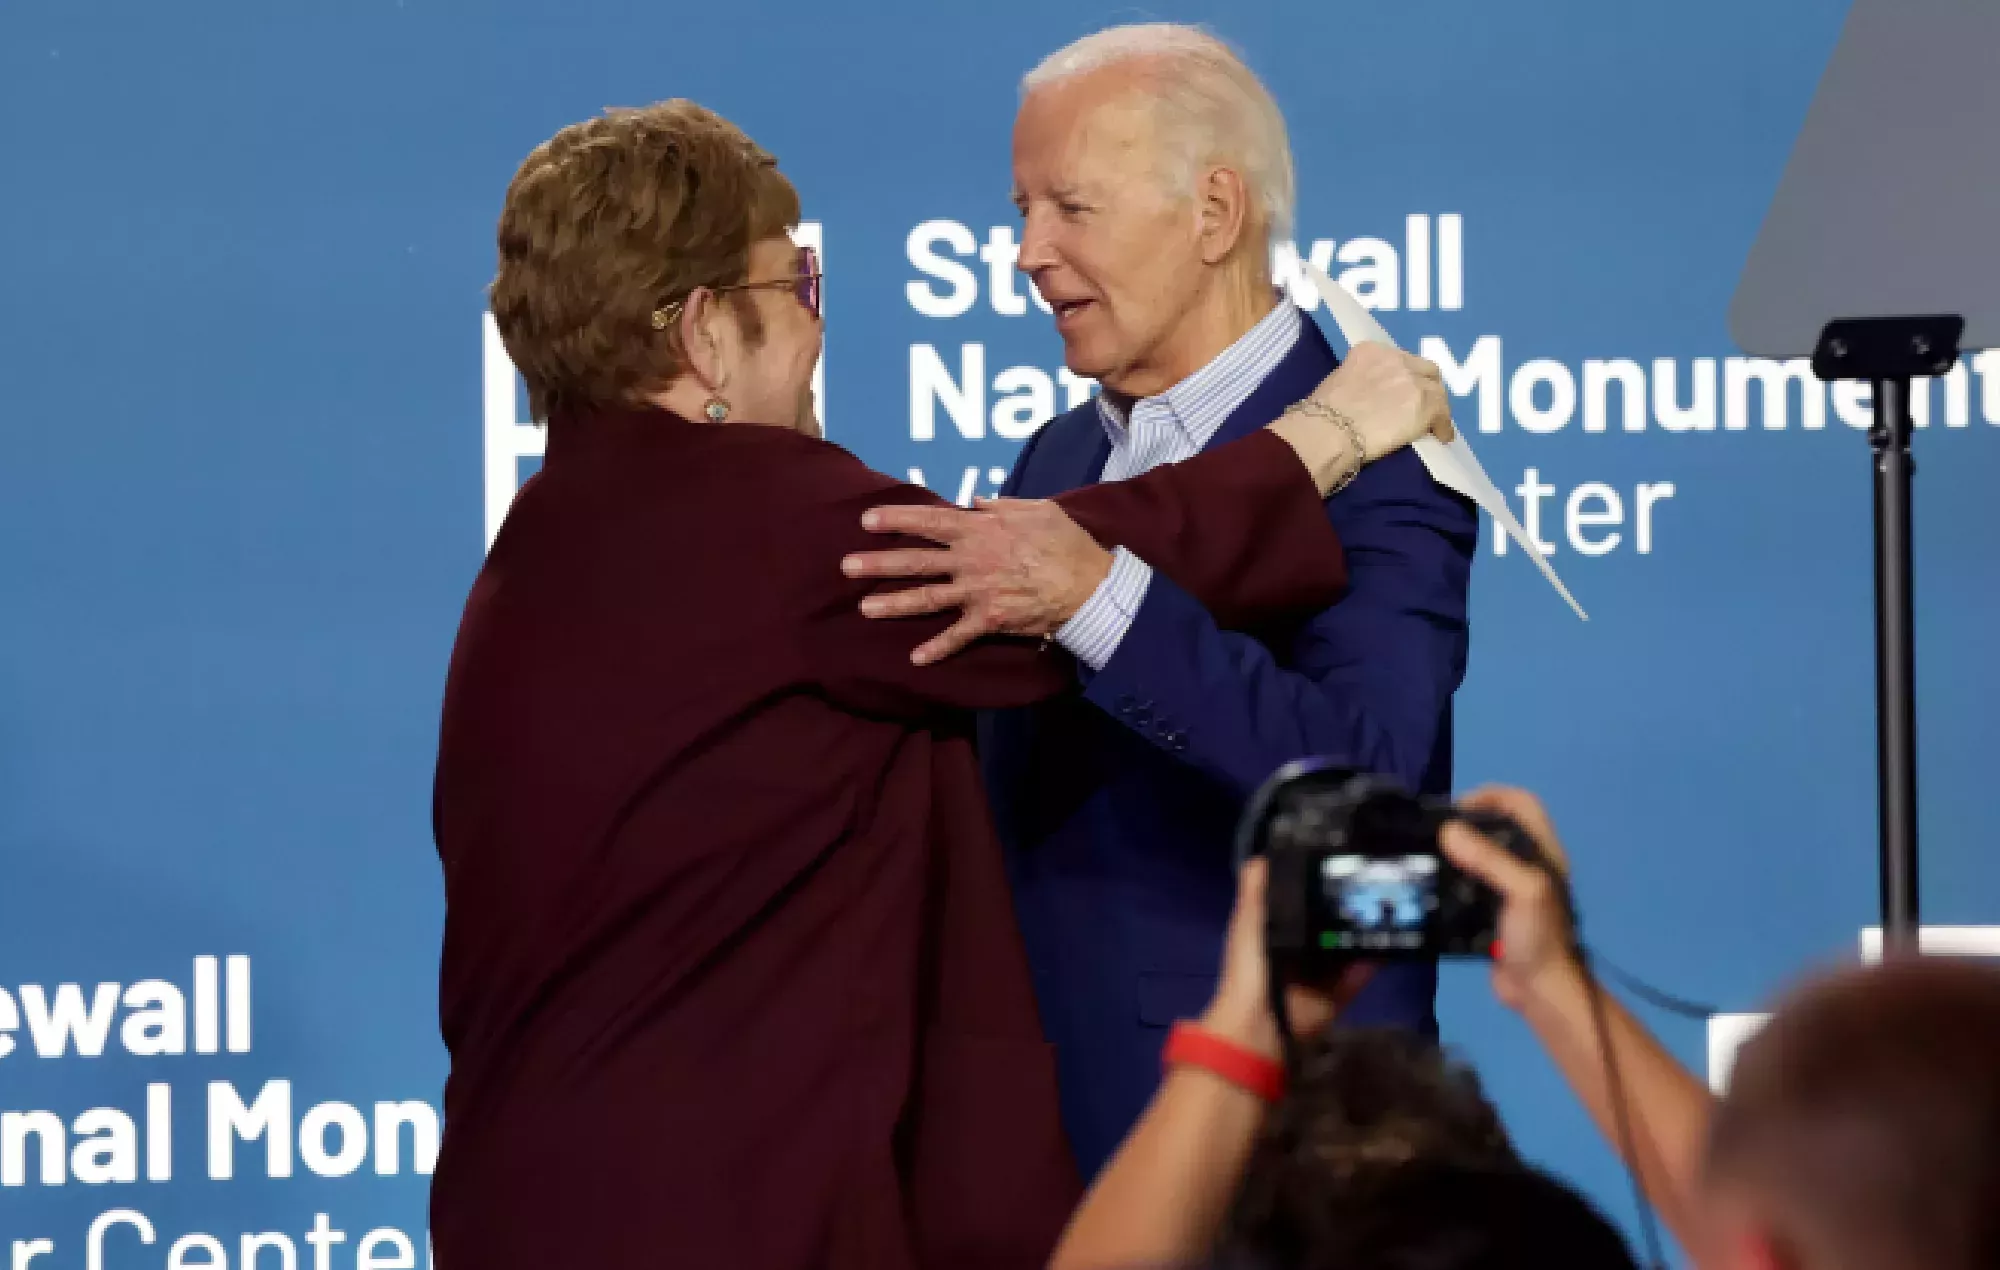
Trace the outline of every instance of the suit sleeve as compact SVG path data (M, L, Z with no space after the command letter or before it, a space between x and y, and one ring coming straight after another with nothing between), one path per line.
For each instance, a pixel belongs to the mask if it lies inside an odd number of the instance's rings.
M1478 524L1473 505L1435 484L1414 454L1405 451L1372 465L1325 508L1346 549L1348 588L1345 598L1317 615L1294 640L1287 666L1256 640L1223 630L1197 597L1169 576L1156 576L1125 638L1101 671L1087 677L1086 696L1097 706L1153 743L1246 797L1285 761L1310 755L1391 777L1418 789L1442 736L1452 695L1464 675L1467 646L1467 589Z

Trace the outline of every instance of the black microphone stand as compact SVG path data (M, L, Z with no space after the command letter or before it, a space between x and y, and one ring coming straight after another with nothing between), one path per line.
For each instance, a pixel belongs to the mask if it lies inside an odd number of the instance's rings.
M1813 371L1823 380L1859 380L1871 383L1874 423L1869 436L1874 458L1874 541L1880 843L1880 890L1885 951L1917 951L1919 926L1915 726L1912 544L1911 379L1947 372L1957 360L1965 319L1955 315L1840 319L1824 327L1812 358Z

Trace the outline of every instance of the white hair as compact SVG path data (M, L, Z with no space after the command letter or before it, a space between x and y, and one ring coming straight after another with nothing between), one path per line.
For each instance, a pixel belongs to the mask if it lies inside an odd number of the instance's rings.
M1264 228L1274 242L1292 235L1296 198L1294 168L1283 116L1269 91L1228 43L1197 27L1164 22L1115 26L1084 37L1048 56L1022 79L1023 96L1049 84L1130 60L1156 62L1160 73L1149 77L1145 90L1154 101L1174 165L1168 176L1190 190L1200 165L1219 162L1236 169L1263 213Z

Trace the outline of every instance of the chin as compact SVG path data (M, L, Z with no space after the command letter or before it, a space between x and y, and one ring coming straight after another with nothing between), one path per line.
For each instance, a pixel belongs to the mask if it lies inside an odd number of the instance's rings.
M1116 360L1088 347L1065 347L1065 367L1077 377L1101 381L1104 376L1114 371L1117 365Z

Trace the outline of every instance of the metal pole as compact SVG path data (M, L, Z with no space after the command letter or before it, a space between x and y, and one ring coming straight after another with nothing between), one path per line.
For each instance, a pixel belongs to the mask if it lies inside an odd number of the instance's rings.
M1873 380L1874 426L1869 437L1875 458L1875 557L1878 718L1878 789L1881 841L1881 900L1885 950L1916 951L1918 924L1917 824L1912 582L1911 444L1910 384L1907 379Z

